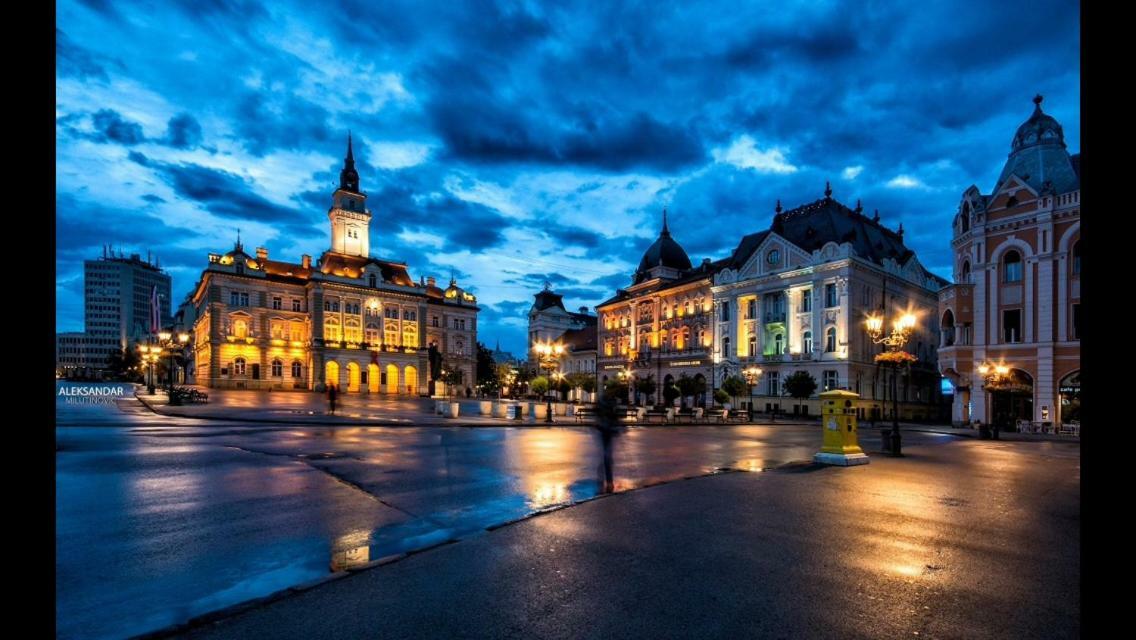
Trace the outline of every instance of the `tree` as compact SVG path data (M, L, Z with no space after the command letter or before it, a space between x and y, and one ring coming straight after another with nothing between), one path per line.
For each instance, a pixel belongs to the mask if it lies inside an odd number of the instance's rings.
M714 391L714 399L717 404L723 405L732 397L725 390L720 388Z
M506 388L511 387L512 382L515 382L515 374L512 367L506 363L496 364L494 370L494 377L495 389L499 391Z
M585 377L584 378L580 387L584 392L590 394L596 392L596 380L594 376L587 374L578 374Z
M565 377L561 377L556 384L555 388L559 394L559 398L562 402L567 400L567 395L573 387Z
M138 353L135 349L126 348L111 353L108 358L107 365L112 377L118 379L132 381L136 380L139 376L138 371L138 367L140 363L140 357Z
M785 394L790 396L797 400L799 405L801 400L808 398L815 392L818 386L816 380L806 371L800 370L795 372L786 378L783 384Z
M689 377L685 372L676 380L676 385L680 393L682 407L685 407L685 398L692 397L703 390L703 385L693 378Z
M605 385L605 394L620 399L626 403L628 396L628 387L627 383L617 378L614 378L607 381Z
M482 385L494 384L496 380L495 370L496 365L491 352L481 343L477 341L476 348L476 358L475 381L480 381Z
M662 392L666 406L673 406L673 401L680 396L680 392L676 386L673 383L665 386Z
M639 393L650 396L656 392L657 385L652 374L647 376L647 377L635 380L635 389L637 394Z
M447 395L455 395L463 380L463 372L456 368L444 368L441 378L442 382L446 385Z
M720 389L733 398L735 406L737 405L736 397L748 394L749 387L743 377L736 376L732 376L725 378Z
M547 392L549 388L549 381L547 377L543 376L538 376L532 380L529 386L531 391L539 396L541 396Z

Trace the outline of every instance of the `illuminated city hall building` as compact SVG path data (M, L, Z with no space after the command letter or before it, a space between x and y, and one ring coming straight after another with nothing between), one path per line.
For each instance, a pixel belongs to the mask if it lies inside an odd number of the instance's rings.
M212 387L258 389L303 389L324 391L331 382L344 392L420 395L441 391L434 378L444 369L461 371L462 386L475 387L477 300L451 280L446 290L435 285L434 277L413 281L405 264L370 256L370 212L365 206L367 195L361 191L349 137L347 154L328 214L331 228L331 247L313 264L308 254L297 263L269 259L267 248L257 248L254 255L247 255L239 240L229 253L212 255L192 295L197 317L193 327L197 382ZM431 346L436 352L431 365Z
M712 279L715 379L741 375L743 370L757 366L762 372L753 389L755 411L798 409L818 413L819 399L799 402L785 396L784 380L796 371L806 371L817 383L817 392L843 388L861 395L856 410L863 419L890 416L894 400L888 370L877 366L874 358L884 347L872 342L864 322L869 315L883 316L888 324L904 312L916 315L917 325L904 349L919 359L897 383L900 418L936 419L943 408L941 382L936 366L938 290L949 283L924 269L912 250L904 245L902 223L896 231L881 225L878 213L869 219L858 202L854 210L832 198L831 188L827 184L824 198L785 212L778 201L770 229L744 236L728 258L719 264Z
M1033 114L1016 130L1008 159L991 194L985 195L974 185L963 193L953 225L954 284L942 290L939 310L942 328L939 364L942 372L955 386L952 418L955 423L994 422L1013 427L1018 420L1055 425L1079 422L1080 372L1080 154L1068 154L1061 125L1041 109L1042 96L1036 96Z

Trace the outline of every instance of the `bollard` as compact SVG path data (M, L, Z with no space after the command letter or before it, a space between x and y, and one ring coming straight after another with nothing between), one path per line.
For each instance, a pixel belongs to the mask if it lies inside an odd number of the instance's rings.
M857 420L853 401L859 398L858 394L842 390L832 390L819 394L822 406L823 445L821 451L814 455L814 461L818 463L842 466L850 466L867 464L871 461L858 445Z

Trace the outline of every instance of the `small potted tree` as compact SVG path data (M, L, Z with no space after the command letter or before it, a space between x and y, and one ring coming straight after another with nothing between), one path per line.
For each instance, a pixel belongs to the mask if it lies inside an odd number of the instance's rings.
M800 401L809 398L816 390L818 385L815 379L806 371L799 370L787 377L783 383L785 394L797 400L800 407Z

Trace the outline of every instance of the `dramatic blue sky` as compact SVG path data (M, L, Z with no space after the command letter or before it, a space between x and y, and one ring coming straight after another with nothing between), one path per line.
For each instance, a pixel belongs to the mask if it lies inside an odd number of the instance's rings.
M246 247L267 246L273 258L298 260L302 252L317 256L329 245L326 212L351 129L363 187L370 197L373 254L408 262L411 276L455 274L483 303L479 339L522 354L526 311L543 281L551 281L571 307L596 304L624 285L659 228L660 211L668 207L672 232L694 261L725 256L743 234L768 228L777 198L788 208L818 199L829 179L836 198L853 207L858 198L892 227L903 221L908 243L928 268L949 278L949 226L961 192L971 184L991 190L1016 127L1031 114L1034 93L1045 94L1044 109L1063 123L1071 152L1080 151L1079 5L1068 1L1003 3L663 2L422 2L262 3L251 0L172 0L156 3L61 0L57 6L57 323L60 330L82 329L82 259L100 256L103 243L143 254L152 250L173 276L175 301L182 299L205 266L207 252L231 249L238 226Z

